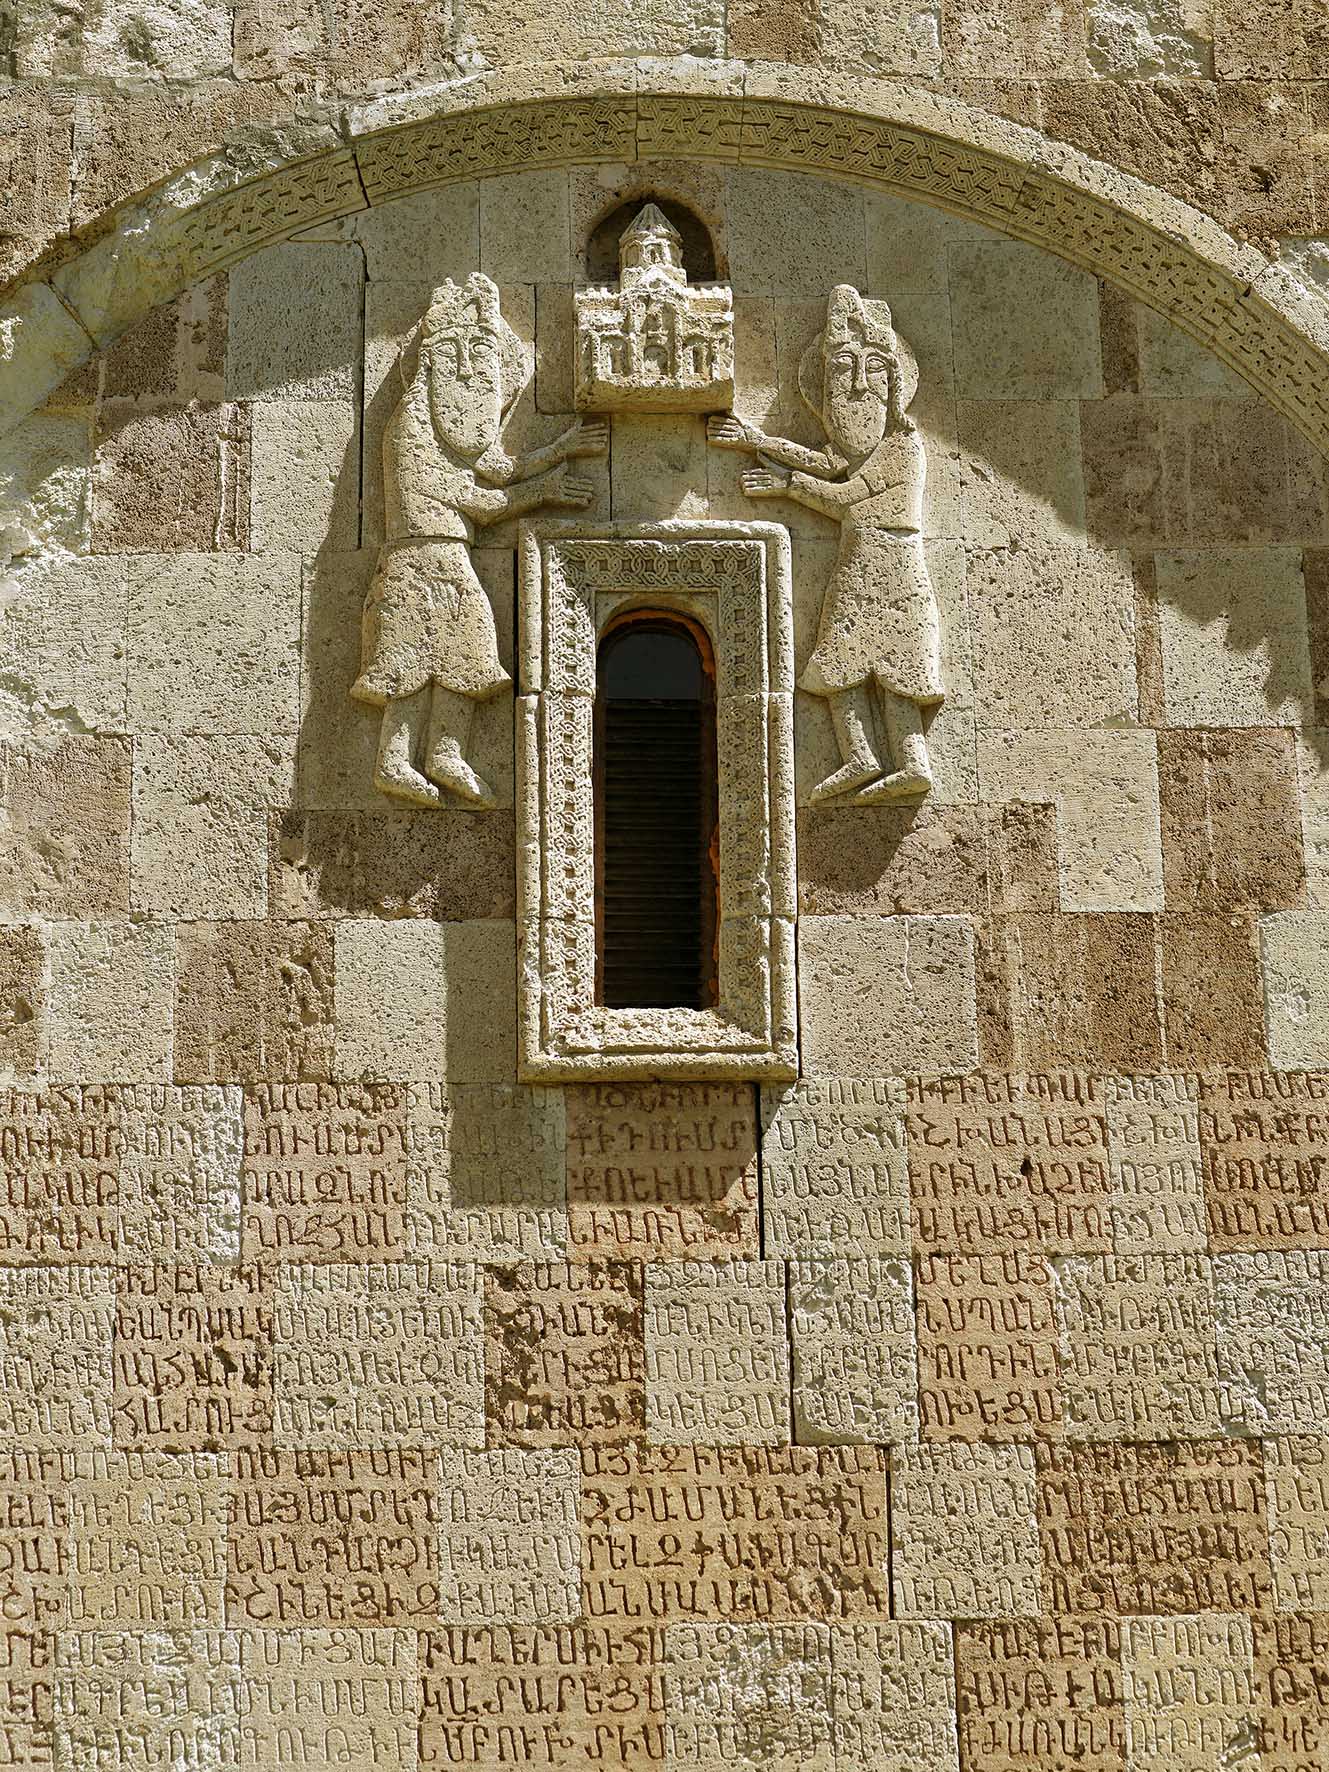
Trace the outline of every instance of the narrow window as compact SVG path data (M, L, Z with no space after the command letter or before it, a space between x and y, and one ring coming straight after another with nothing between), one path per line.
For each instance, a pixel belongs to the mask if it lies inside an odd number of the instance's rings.
M717 999L717 809L714 668L706 635L682 618L636 612L608 630L599 648L596 736L596 789L598 972L599 999L607 1007L711 1007Z

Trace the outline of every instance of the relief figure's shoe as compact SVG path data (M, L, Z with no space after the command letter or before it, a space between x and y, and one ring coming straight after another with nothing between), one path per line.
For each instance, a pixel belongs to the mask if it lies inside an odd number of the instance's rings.
M813 789L809 797L809 804L814 804L850 793L873 780L879 772L879 766L874 758L852 759L827 777Z

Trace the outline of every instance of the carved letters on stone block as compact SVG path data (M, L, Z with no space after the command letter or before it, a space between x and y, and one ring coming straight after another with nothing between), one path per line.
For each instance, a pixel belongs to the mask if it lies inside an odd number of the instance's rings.
M519 561L521 683L517 735L521 1075L535 1081L671 1076L793 1078L797 1068L793 935L795 911L790 544L784 527L767 523L689 522L611 525L550 521L523 525ZM593 715L598 640L611 617L633 607L684 614L708 633L716 660L721 907L718 1002L712 1009L612 1009L597 1005L595 992Z
M593 495L592 483L566 467L570 459L605 453L607 439L604 426L576 424L552 443L516 458L504 450L501 431L531 372L519 339L501 316L496 284L477 271L460 286L450 280L435 292L414 342L399 363L404 393L384 432L386 535L365 607L363 667L351 694L384 710L373 781L385 793L418 805L440 806L449 794L476 810L494 806L493 789L472 771L465 754L474 704L506 690L511 682L500 662L493 613L469 555L478 528L547 504L584 509Z
M576 406L581 410L692 411L713 412L730 407L734 397L733 299L730 287L717 283L689 287L678 232L654 204L646 205L620 239L620 286L590 287L577 292Z
M864 300L852 286L840 285L829 295L825 328L805 353L799 368L799 389L826 431L830 447L820 452L767 434L738 417L712 419L708 428L712 445L754 453L762 464L741 476L749 497L788 497L840 523L837 565L822 607L817 643L798 686L828 701L842 763L811 792L810 800L870 803L916 800L930 793L934 778L924 730L925 717L942 702L939 612L928 572L921 531L926 458L916 425L907 412L918 386L918 366L908 345L895 330L887 303Z

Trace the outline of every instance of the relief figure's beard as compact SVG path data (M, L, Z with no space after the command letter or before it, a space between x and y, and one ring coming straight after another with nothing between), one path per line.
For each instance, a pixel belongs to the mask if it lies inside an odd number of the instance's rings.
M837 397L832 399L827 413L828 427L842 448L849 454L867 455L882 441L886 427L886 407L878 396L869 395L863 398Z
M431 404L434 421L442 441L464 459L475 460L498 440L502 424L501 393L497 386L487 386L474 379L467 383L449 382L434 389Z

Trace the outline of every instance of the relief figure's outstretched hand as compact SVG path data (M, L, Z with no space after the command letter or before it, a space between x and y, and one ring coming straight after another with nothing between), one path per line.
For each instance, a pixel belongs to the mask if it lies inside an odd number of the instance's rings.
M585 510L595 496L595 485L592 480L577 474L567 467L561 467L548 475L542 485L544 501L550 504Z
M579 420L558 440L567 458L597 457L607 454L609 443L609 431L607 421L594 419L590 420Z
M787 494L791 478L790 473L769 465L745 470L740 478L743 490L748 497L775 497Z
M734 415L730 415L714 416L707 420L707 440L713 446L756 453L768 441L760 428L750 424Z

